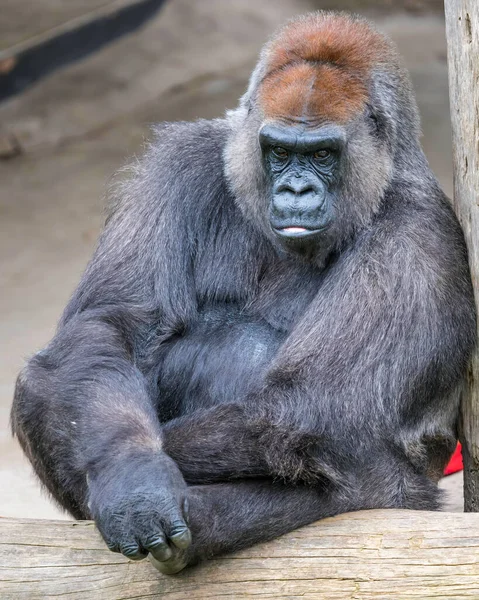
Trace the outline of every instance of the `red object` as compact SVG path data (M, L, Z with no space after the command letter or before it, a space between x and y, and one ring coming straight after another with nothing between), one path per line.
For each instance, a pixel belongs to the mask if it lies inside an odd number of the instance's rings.
M461 444L458 442L456 449L449 462L446 468L445 467L444 475L449 475L463 469L462 453L461 448Z

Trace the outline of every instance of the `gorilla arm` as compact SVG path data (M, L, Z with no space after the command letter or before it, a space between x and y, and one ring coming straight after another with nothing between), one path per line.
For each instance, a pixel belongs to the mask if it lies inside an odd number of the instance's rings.
M420 216L410 206L382 217L373 231L365 233L331 268L317 296L280 351L263 388L243 405L231 403L174 420L164 426L165 449L179 466L187 482L200 483L259 476L309 482L324 478L334 481L345 479L342 470L359 469L348 462L367 461L394 448L403 455L413 448L423 455L422 438L443 438L440 461L446 462L454 443L452 429L458 404L450 395L460 380L473 342L474 316L460 233L452 216L446 207L438 222L430 212L427 222L421 223ZM445 245L441 239L445 226L458 240ZM444 248L449 248L450 255L444 256Z
M125 197L108 221L94 256L65 312L55 337L44 350L32 357L18 379L12 413L13 428L40 478L59 503L77 518L94 517L108 545L132 558L144 556L149 549L160 558L169 553L166 538L181 546L189 544L190 535L185 522L184 500L187 486L176 465L162 449L161 430L147 380L138 367L148 334L157 325L159 312L165 329L188 319L189 291L187 243L181 233L176 208L169 215L164 186L156 171L161 148L155 146L145 158L138 177L131 182ZM174 298L169 281L175 272L182 272L182 280L174 285ZM175 238L160 251L170 229L175 229ZM158 281L151 276L152 272L158 275Z
M348 511L371 508L439 509L438 488L426 474L432 456L418 450L424 439L438 440L436 462L440 471L454 445L453 428L457 406L449 393L458 383L473 342L474 323L467 273L456 267L464 263L464 256L450 256L433 265L431 248L418 248L418 239L391 221L342 256L325 280L324 287L282 349L262 391L242 405L233 403L194 413L170 422L163 427L164 446L189 482L237 481L188 487L193 546L163 562L154 561L155 566L164 573L176 572L191 562L272 538L315 520ZM286 481L272 483L271 478Z

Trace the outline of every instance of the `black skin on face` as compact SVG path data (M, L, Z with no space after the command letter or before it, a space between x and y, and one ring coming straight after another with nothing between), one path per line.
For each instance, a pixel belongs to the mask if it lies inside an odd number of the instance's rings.
M341 175L341 164L346 138L343 128L331 125L312 130L300 125L279 125L267 124L260 129L259 138L266 169L271 179L271 196L269 215L271 228L281 241L289 247L309 245L317 243L333 221L335 190Z

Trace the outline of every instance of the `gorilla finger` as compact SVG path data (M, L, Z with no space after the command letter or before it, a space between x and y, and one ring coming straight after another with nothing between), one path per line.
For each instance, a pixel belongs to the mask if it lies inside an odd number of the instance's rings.
M177 520L171 524L171 526L168 532L168 536L172 543L178 548L183 550L187 549L190 545L192 541L192 536L190 531L186 523L182 520Z
M106 542L107 546L109 550L116 553L120 553L120 548L117 542Z
M160 534L154 536L150 536L143 545L144 545L145 549L149 551L157 561L165 561L172 557L173 552L168 544L164 535Z
M180 572L182 570L187 566L187 562L185 558L181 556L174 556L168 560L163 562L158 561L150 554L149 559L151 563L157 570L166 575L173 575Z
M130 543L120 544L120 552L126 557L132 560L141 560L145 558L149 553L142 548L137 544L137 543L134 542Z

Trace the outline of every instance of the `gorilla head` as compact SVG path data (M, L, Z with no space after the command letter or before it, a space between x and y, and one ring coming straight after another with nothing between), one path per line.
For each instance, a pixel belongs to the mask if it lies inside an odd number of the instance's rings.
M359 229L367 225L378 210L393 177L405 172L412 159L421 164L424 159L418 143L418 115L409 80L390 41L361 19L319 12L291 21L266 46L239 107L228 115L233 131L225 152L226 174L245 215L262 229L275 244L294 252L320 259L349 239Z

